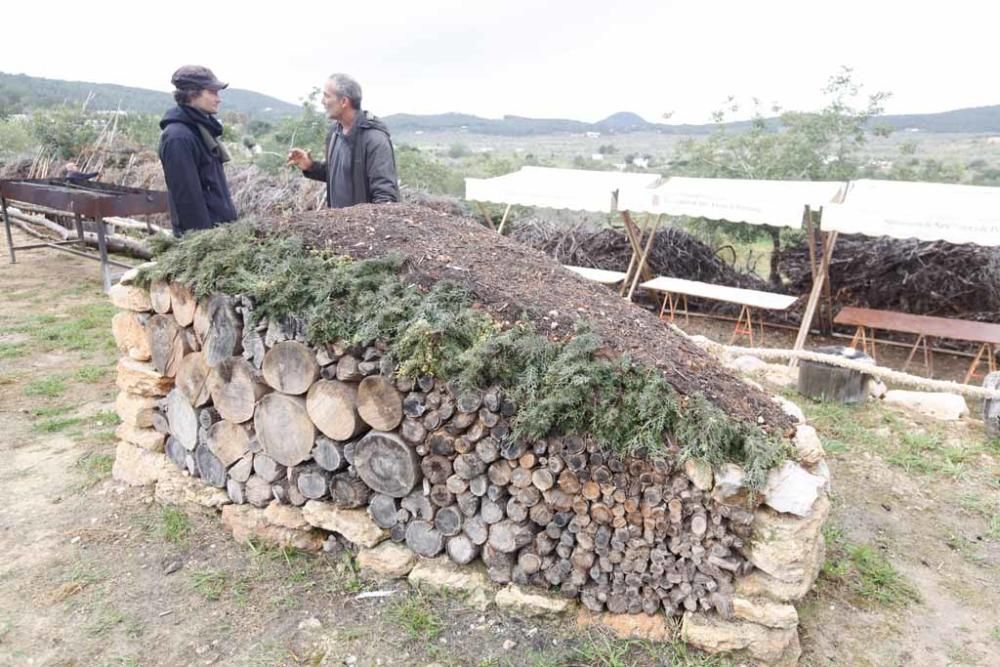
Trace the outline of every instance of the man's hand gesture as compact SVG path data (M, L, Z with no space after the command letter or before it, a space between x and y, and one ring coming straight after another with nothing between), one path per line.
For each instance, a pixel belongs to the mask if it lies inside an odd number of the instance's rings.
M313 161L309 152L299 148L292 148L288 154L287 160L287 164L296 166L303 171L309 170L313 165Z

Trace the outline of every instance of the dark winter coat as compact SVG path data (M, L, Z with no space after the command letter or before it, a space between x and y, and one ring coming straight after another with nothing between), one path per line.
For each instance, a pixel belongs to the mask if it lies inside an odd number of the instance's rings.
M306 177L327 183L327 206L332 206L333 200L334 175L332 169L327 169L337 141L352 141L352 162L353 204L398 202L400 198L394 153L388 129L382 121L366 112L360 112L349 135L343 135L339 122L332 126L326 140L326 160L314 160L311 169L302 171Z
M211 136L217 138L222 135L222 125L214 117L186 105L179 105L167 111L160 123L161 131L159 152L168 191L173 232L177 237L191 230L207 229L237 219L237 212L231 197L224 171L222 157L213 151L203 138L198 126L204 126Z

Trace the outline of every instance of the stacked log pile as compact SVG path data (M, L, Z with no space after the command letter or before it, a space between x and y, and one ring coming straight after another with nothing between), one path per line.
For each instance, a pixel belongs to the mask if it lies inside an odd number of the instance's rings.
M729 615L735 578L752 567L741 552L752 530L752 511L722 502L669 462L608 455L591 438L555 436L529 443L511 438L511 422L518 408L500 387L463 392L437 378L397 378L381 344L308 346L299 320L251 323L252 304L246 299L217 294L198 302L182 285L153 284L144 320L150 364L162 378L158 396L144 398L141 426L176 466L208 485L225 490L232 502L262 508L274 503L303 507L309 500L326 502L340 508L363 508L390 537L426 559L444 554L460 565L482 560L492 581L559 589L564 596L577 597L591 610L624 613L713 610Z

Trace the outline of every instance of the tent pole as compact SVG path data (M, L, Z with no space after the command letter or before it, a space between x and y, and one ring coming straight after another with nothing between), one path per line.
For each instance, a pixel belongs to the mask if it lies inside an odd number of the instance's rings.
M832 249L830 259L827 263L826 268L826 274L824 284L824 292L826 300L826 304L827 322L826 327L822 326L822 315L821 322L820 330L825 332L832 332L834 315L833 308L832 293L832 289L829 271L832 263ZM822 216L822 207L819 214Z
M483 216L487 223L490 229L496 231L496 227L493 222L488 212L482 202L476 202L477 207Z
M497 229L498 234L502 234L510 212L511 210L512 204L507 204L506 208L503 215L500 223Z
M813 283L808 303L793 349L798 350L804 349L805 343L815 311L827 277L835 243L838 235L838 231L832 231L827 234L822 261L817 278ZM794 368L797 364L797 359L793 358L789 363L789 367Z
M631 286L628 293L627 298L630 302L644 269L655 236L662 217L662 215L658 215L649 225L649 233L646 241L646 245L638 262ZM648 214L648 218L652 219L652 214Z
M620 295L624 297L637 259L641 252L641 247L642 229L636 226L632 219L629 211L623 209L621 216L623 220L626 236L632 249L629 263L625 278L620 291Z

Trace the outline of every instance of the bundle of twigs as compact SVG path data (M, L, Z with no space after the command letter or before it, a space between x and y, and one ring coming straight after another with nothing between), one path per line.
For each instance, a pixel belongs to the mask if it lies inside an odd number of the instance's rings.
M837 240L830 269L830 279L834 303L920 314L999 322L1000 318L1000 250L970 244L956 245L940 241L926 242L857 236L842 236ZM808 248L804 242L787 248L780 253L780 270L789 279L792 292L807 292L812 281Z

